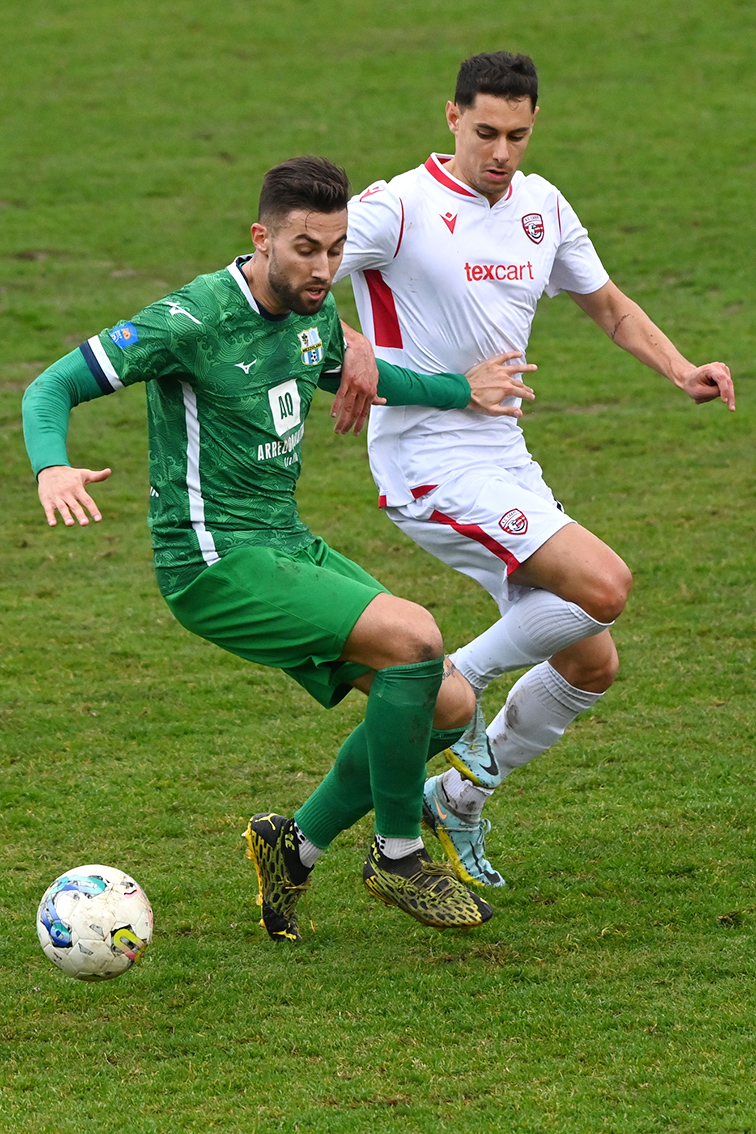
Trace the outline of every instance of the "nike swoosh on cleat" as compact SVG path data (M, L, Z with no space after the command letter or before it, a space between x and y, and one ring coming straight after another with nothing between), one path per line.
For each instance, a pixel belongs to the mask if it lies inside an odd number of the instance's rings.
M493 777L497 776L499 773L499 768L494 755L489 746L488 750L490 758L490 762L488 766L481 765L482 770Z
M444 813L441 809L435 800L436 809L439 817L444 820L448 817L448 813Z

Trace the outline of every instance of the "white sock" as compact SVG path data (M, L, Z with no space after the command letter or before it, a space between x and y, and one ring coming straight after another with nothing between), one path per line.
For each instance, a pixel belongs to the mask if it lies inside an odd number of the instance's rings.
M440 785L451 810L454 814L469 821L477 821L480 817L482 810L487 798L492 794L494 789L483 788L474 784L468 779L462 776L456 768L451 768L441 776Z
M323 849L318 847L307 838L294 821L293 829L297 842L297 847L298 855L303 866L311 869L317 860L323 852Z
M589 692L574 687L545 660L527 672L513 686L503 707L487 729L487 735L503 777L507 776L513 769L524 765L556 743L563 735L566 729L579 713L591 707L604 694Z
M534 589L520 598L502 618L472 641L451 655L451 660L478 693L484 690L493 680L505 672L543 661L576 642L596 634L613 624L597 622L579 606L542 589Z
M421 837L414 839L385 837L376 833L375 838L378 849L384 856L390 859L396 860L423 849L424 845Z

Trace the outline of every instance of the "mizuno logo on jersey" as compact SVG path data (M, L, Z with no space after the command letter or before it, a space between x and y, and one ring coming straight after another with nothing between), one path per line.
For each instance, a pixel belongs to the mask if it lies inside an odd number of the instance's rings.
M464 268L468 281L495 280L515 280L534 279L533 264L529 261L525 264L478 264L472 265L465 263ZM523 274L527 271L527 275Z
M444 215L440 215L442 219L451 233L453 234L457 219L457 216L448 212Z
M167 301L169 308L169 314L174 316L180 314L187 317L197 325L202 326L202 322L193 315L178 303L171 301Z
M123 325L115 328L109 332L109 336L114 343L122 349L126 349L129 346L139 341L139 336L136 328L131 322L127 322Z
M308 365L314 365L322 362L324 355L322 343L317 326L298 333L298 338L300 343L302 360L303 364Z
M257 358L248 363L241 362L233 365L237 367L242 369L247 376L251 368L257 363Z

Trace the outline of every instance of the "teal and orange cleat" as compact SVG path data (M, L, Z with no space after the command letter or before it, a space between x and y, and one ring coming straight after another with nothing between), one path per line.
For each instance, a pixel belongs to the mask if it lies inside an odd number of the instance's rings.
M507 882L486 858L485 838L490 828L490 822L486 819L468 820L456 814L449 806L441 786L441 775L426 780L423 801L423 823L438 839L447 855L455 874L462 882L479 886L503 887Z

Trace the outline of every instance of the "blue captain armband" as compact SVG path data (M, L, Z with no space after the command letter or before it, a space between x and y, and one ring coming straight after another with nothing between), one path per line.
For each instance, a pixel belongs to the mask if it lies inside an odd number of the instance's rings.
M78 347L80 349L90 371L103 393L109 394L123 388L123 384L104 349L98 336L93 336ZM125 327L120 327L117 331L124 331Z

